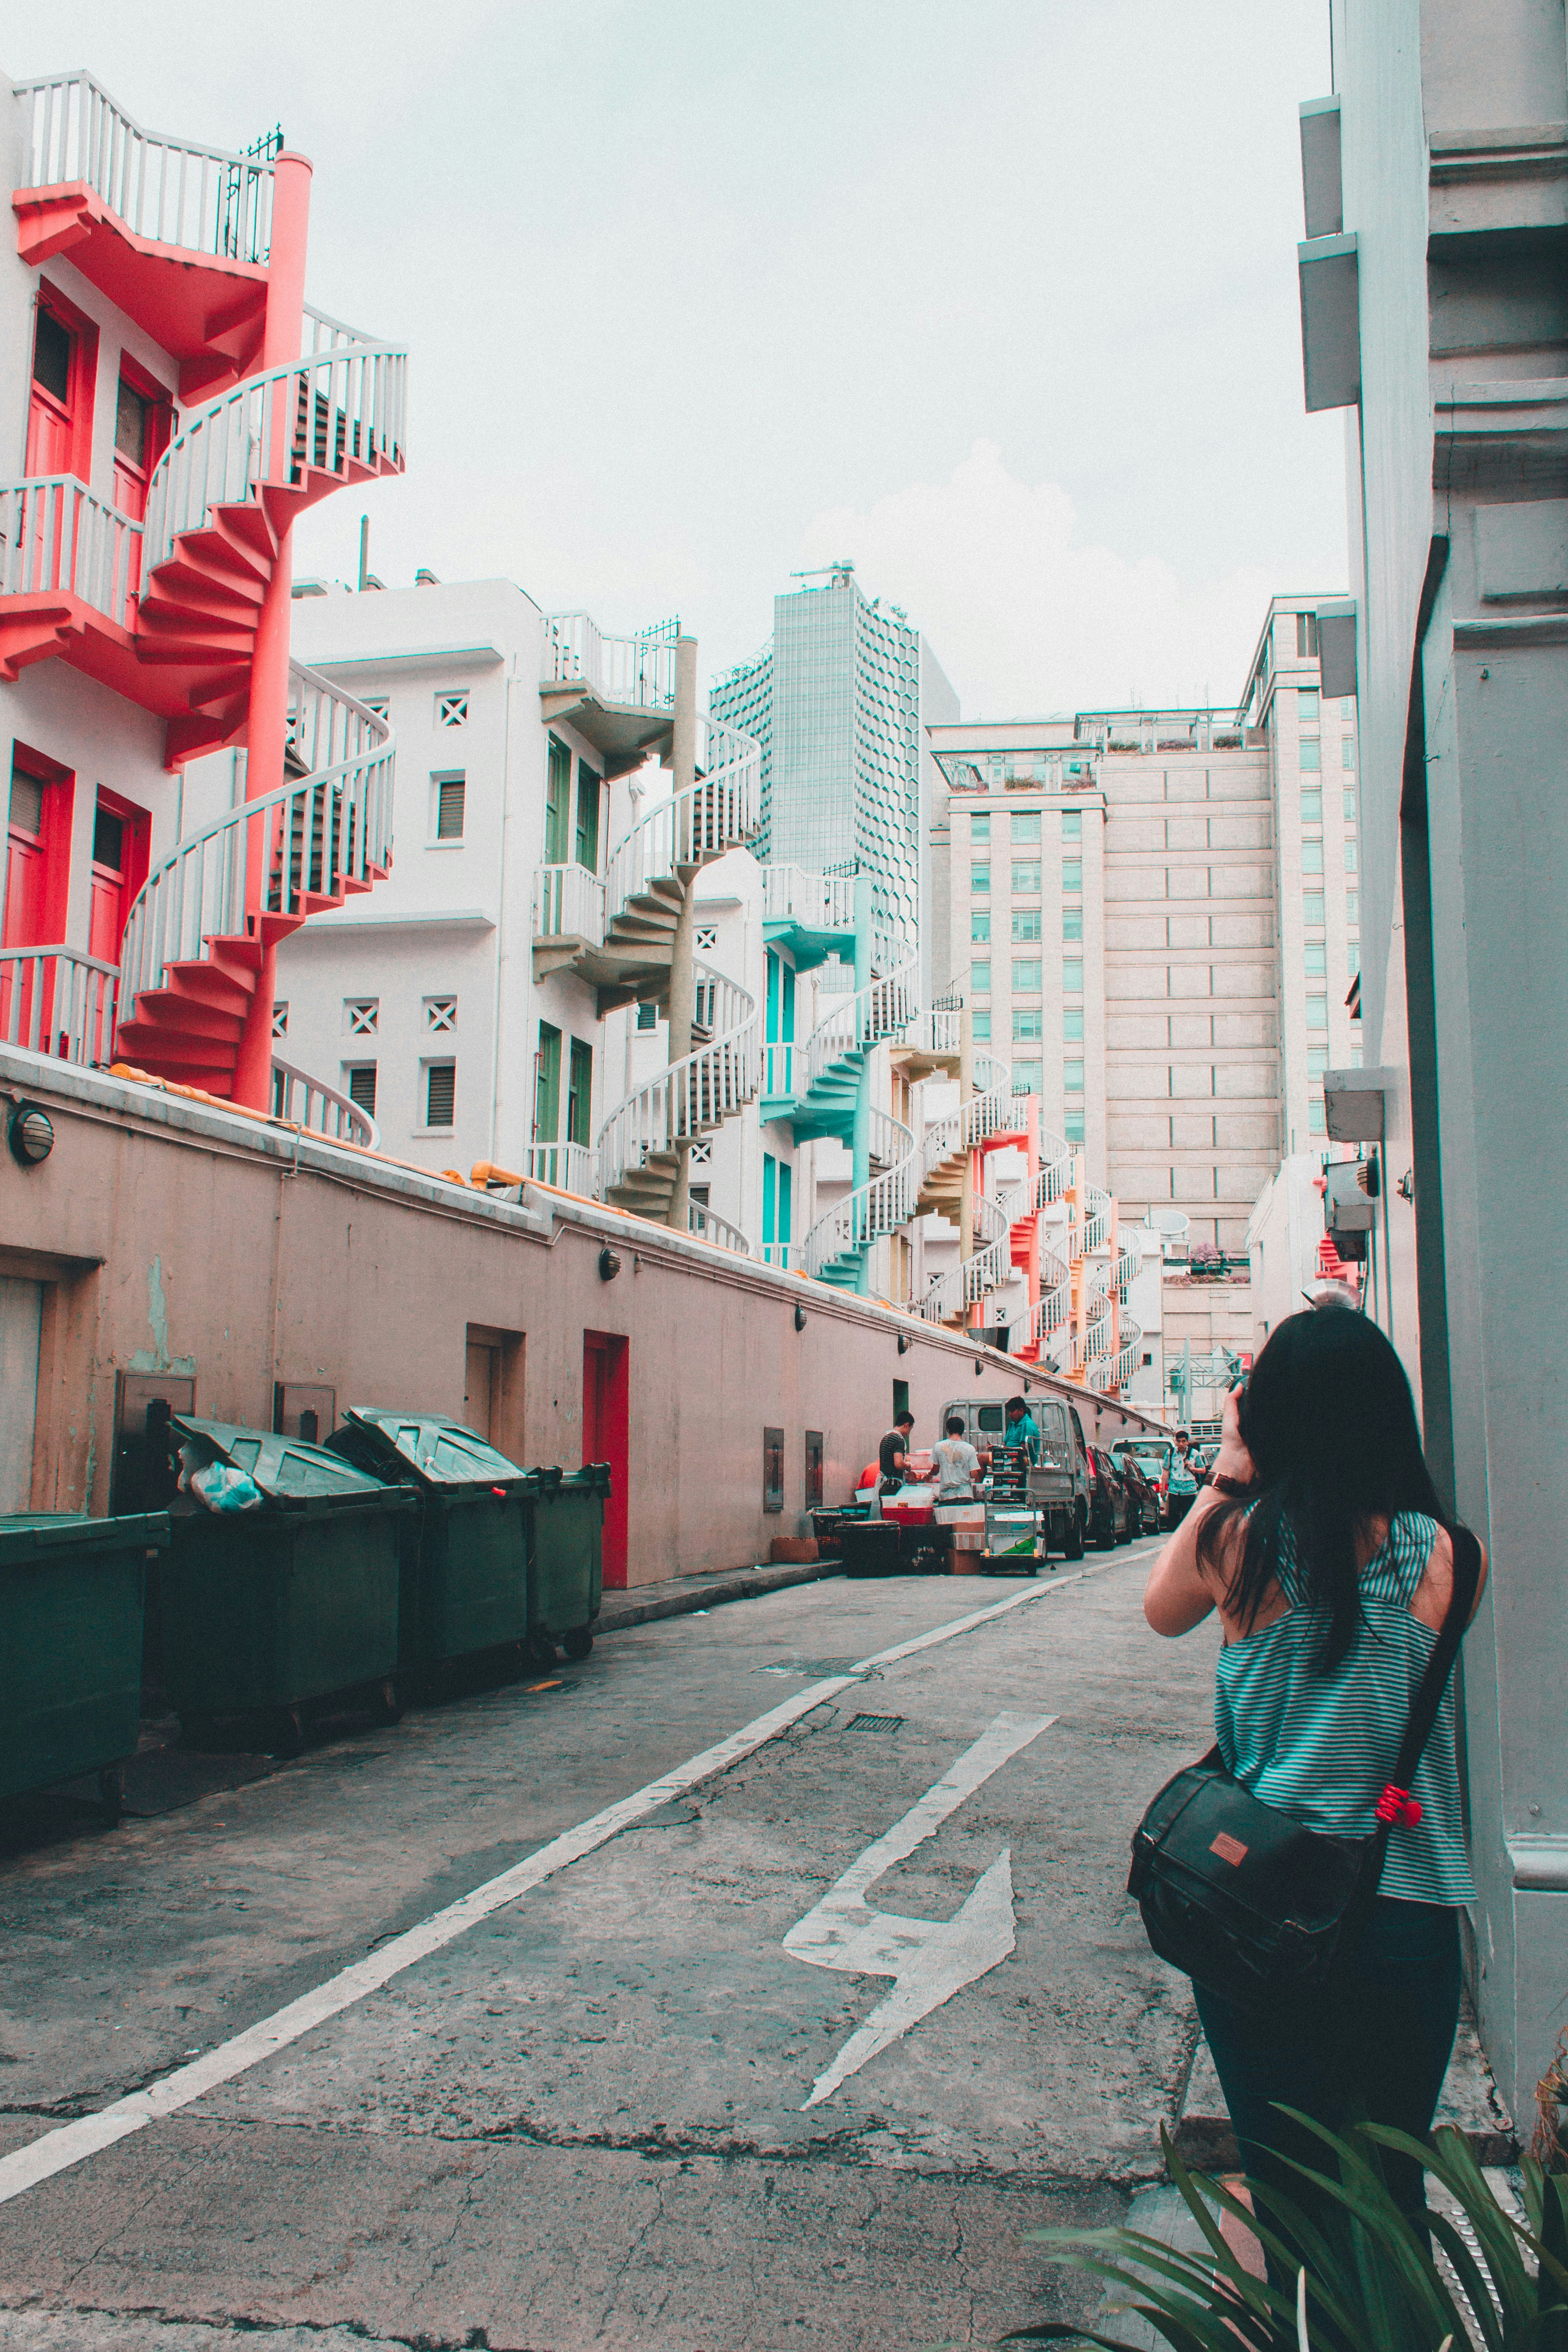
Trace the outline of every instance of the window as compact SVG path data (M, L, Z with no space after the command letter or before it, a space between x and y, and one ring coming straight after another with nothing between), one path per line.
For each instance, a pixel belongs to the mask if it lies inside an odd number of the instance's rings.
M1298 744L1298 762L1300 770L1304 773L1316 772L1321 770L1321 743L1317 739L1304 738Z
M1082 879L1082 865L1080 860L1064 861L1061 872L1061 885L1064 895L1081 893L1083 886Z
M988 895L991 887L991 870L989 865L973 865L971 868L970 885L972 896Z
M718 943L718 933L715 926L703 926L697 929L694 940L695 948L698 953L716 953Z
M535 1065L535 1096L532 1139L536 1142L553 1142L558 1139L562 1034L558 1028L541 1021Z
M1063 1078L1064 1091L1070 1093L1080 1093L1084 1091L1085 1078L1085 1064L1080 1060L1063 1062Z
M658 1030L658 1008L655 1003L639 1003L637 1007L637 1029L640 1032L652 1032Z
M567 745L552 735L548 738L546 776L543 864L550 865L566 864L569 856L569 818L571 768L571 753Z
M565 1141L584 1144L591 1141L593 1050L590 1045L574 1038L570 1046Z
M1360 972L1359 940L1347 941L1347 971L1352 978Z
M286 1001L275 1001L272 1009L271 1034L275 1037L286 1037L288 1031L289 1004Z
M1014 910L1010 928L1014 944L1028 944L1039 941L1042 936L1042 916L1039 908L1026 908Z
M1034 1058L1015 1059L1012 1067L1012 1091L1015 1096L1037 1095L1042 1091L1043 1067L1041 1061Z
M601 777L580 759L578 764L574 854L577 864L591 872L596 872L598 864L601 788Z
M68 401L74 339L66 326L41 301L37 310L33 379L62 404Z
M1041 816L1038 811L1016 811L1010 814L1010 839L1015 844L1038 844L1041 839Z
M1302 921L1308 928L1323 926L1325 919L1325 903L1322 892L1304 892L1302 902Z
M973 845L988 845L991 837L991 820L989 813L977 813L971 815L970 823L970 837Z
M711 1142L709 1140L692 1141L689 1156L690 1167L708 1166L711 1164Z
M989 1009L976 1009L972 1015L972 1035L975 1041L988 1043L992 1037L991 1013Z
M1043 1038L1043 1017L1041 1007L1015 1007L1012 1018L1012 1032L1015 1041L1032 1041Z
M824 1500L824 1463L825 1443L823 1433L807 1430L805 1433L805 1504L806 1508L821 1507Z
M1062 1035L1065 1042L1080 1043L1084 1037L1084 1008L1080 1005L1064 1008L1062 1018Z
M378 1028L379 999L362 999L344 1001L345 1029L348 1034L375 1034Z
M1308 995L1305 1000L1306 1025L1309 1031L1327 1031L1328 1025L1326 994Z
M1065 994L1081 993L1083 990L1083 965L1080 959L1065 959L1062 967L1062 987Z
M1321 839L1303 840L1301 846L1301 867L1304 874L1321 875L1324 869L1323 854L1323 845Z
M988 961L972 963L970 970L970 982L971 991L973 995L989 995L991 989L991 965Z
M375 1111L377 1066L374 1062L347 1066L347 1089L350 1100L373 1118Z
M1359 892L1347 890L1345 900L1346 920L1349 925L1355 926L1359 925Z
M1303 790L1300 794L1300 820L1303 824L1321 824L1322 820L1322 797L1320 790Z
M456 996L426 997L423 1005L426 1029L438 1034L454 1032L457 1026L458 1003Z
M1322 940L1306 942L1303 949L1303 969L1308 975L1319 976L1326 974L1326 946Z
M1070 1142L1082 1143L1085 1139L1085 1115L1081 1107L1065 1110L1063 1125L1064 1139Z
M1345 824L1352 826L1357 823L1358 808L1357 793L1353 788L1345 788L1343 794L1343 816Z
M1296 614L1296 656L1302 659L1317 657L1319 651L1318 622L1315 611Z
M1309 1103L1309 1133L1315 1135L1323 1135L1326 1131L1325 1106L1321 1097L1313 1097Z
M465 777L458 775L436 778L436 837L437 841L460 840L464 833L465 805Z
M1019 895L1037 895L1041 888L1041 866L1038 861L1014 861L1011 871L1011 885L1013 892Z
M1015 959L1012 965L1012 988L1016 992L1038 992L1042 986L1042 967L1040 959Z
M1082 842L1082 811L1064 811L1061 819L1061 836L1064 843Z
M1310 1046L1307 1052L1307 1066L1309 1078L1321 1078L1327 1070L1328 1050L1326 1046Z
M1353 838L1347 838L1343 844L1344 871L1351 876L1356 874L1358 869L1358 844Z
M1320 714L1320 695L1318 690L1302 688L1298 693L1298 715L1300 721L1318 720Z
M1062 935L1064 941L1081 941L1083 935L1083 917L1081 908L1063 908Z
M971 937L973 944L988 944L991 939L991 916L988 910L972 910L971 921L972 925Z
M1348 735L1342 739L1342 761L1344 771L1354 772L1356 765L1354 739Z
M435 724L441 729L456 729L465 726L468 713L468 693L467 689L437 691L435 699Z
M426 1126L431 1129L453 1128L455 1114L455 1062L433 1063L426 1065Z
M784 1433L782 1428L765 1427L763 1434L763 1513L782 1513L784 1506Z

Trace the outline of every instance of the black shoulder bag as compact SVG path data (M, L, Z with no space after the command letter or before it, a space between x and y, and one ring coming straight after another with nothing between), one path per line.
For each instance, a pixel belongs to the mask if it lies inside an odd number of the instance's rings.
M1128 1891L1137 1897L1149 1940L1160 1956L1206 1988L1244 2007L1262 2010L1283 1997L1321 1991L1356 1937L1375 1896L1391 1831L1420 1820L1420 1807L1408 1792L1476 1600L1480 1549L1468 1530L1454 1529L1454 1587L1439 1637L1415 1693L1390 1780L1377 1803L1375 1832L1361 1838L1314 1832L1254 1797L1226 1770L1217 1747L1169 1781L1153 1800L1134 1836Z

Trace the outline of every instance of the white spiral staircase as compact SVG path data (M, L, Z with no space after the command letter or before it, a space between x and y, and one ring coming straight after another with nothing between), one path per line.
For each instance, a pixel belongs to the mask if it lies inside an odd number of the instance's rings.
M919 958L915 955L847 996L834 998L804 1048L804 1081L796 1137L834 1133L849 1141L857 1091L866 1056L877 1043L902 1036L919 1016ZM921 1150L910 1128L875 1108L870 1114L869 1178L837 1200L805 1232L800 1259L806 1273L843 1288L856 1288L871 1245L907 1223L915 1213L922 1163Z

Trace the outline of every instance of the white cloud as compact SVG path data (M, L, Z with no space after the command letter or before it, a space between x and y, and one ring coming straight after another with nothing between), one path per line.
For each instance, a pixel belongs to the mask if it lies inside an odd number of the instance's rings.
M982 438L944 484L912 484L859 511L845 507L819 513L805 529L801 559L806 565L850 556L865 593L896 599L925 634L962 698L965 716L998 718L1127 702L1233 702L1238 697L1270 594L1303 586L1332 592L1333 581L1302 583L1247 564L1210 581L1188 580L1162 559L1131 562L1112 550L1077 540L1073 503L1058 483L1023 483L1008 474L997 444Z

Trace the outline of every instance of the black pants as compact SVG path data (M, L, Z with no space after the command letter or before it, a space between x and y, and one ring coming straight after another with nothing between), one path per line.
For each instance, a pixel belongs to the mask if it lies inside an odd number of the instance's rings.
M1454 1907L1379 1897L1335 1997L1316 2010L1258 2020L1210 1991L1194 1987L1197 2005L1247 2173L1302 2202L1305 2184L1277 2159L1283 2155L1332 2174L1337 2169L1323 2145L1275 2112L1275 2102L1296 2108L1333 2130L1363 2117L1423 2137L1431 2126L1455 2038L1462 1987L1458 1915ZM1424 2200L1422 2169L1413 2159L1382 2151L1384 2178L1396 2202L1419 2231Z

